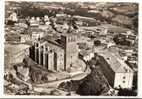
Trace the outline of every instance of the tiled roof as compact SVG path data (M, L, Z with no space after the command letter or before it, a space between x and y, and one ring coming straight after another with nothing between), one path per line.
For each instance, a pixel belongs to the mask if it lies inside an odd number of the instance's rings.
M105 51L98 54L104 57L104 58L110 66L113 71L118 73L118 72L122 73L121 72L123 73L128 72L133 72L133 70L123 61L117 57L115 56L116 55L108 51Z

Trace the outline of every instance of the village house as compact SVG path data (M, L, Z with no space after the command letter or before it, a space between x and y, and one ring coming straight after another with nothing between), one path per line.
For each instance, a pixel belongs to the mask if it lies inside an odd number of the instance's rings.
M83 50L79 52L79 57L85 61L90 61L94 56L94 52L93 54L92 50Z
M26 56L29 56L29 51L30 45L24 44L5 44L5 52L7 52L8 56L7 54L5 59L8 59L4 61L6 61L6 62L12 65L12 64L21 63Z
M96 29L100 31L100 35L104 35L111 34L115 35L119 33L132 34L133 34L133 31L127 28L124 28L117 26L109 24L103 24L105 25L100 25L95 27Z
M99 62L104 75L108 81L112 88L117 88L115 89L123 88L132 89L133 85L133 77L134 73L132 69L122 60L115 56L114 54L107 51L106 51L99 53Z
M31 40L34 41L39 39L45 36L46 35L44 30L37 28L31 28L30 31L31 36Z

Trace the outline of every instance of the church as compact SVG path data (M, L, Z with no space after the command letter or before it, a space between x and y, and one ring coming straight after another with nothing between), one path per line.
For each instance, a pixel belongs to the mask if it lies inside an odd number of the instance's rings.
M78 56L78 52L77 39L77 35L72 33L67 33L69 34L62 34L58 37L56 36L55 38L54 36L50 37L49 36L45 37L42 38L35 41L33 45L30 49L30 57L36 62L48 70L55 71L65 71L69 69L74 63L76 63Z

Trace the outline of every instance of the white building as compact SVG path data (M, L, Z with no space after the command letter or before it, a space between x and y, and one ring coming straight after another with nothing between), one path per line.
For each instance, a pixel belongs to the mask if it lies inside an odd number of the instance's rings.
M30 25L31 26L38 26L39 24L39 18L31 17L30 21L29 19Z
M44 18L45 23L47 21L49 21L49 19L48 15L45 15Z
M120 59L113 54L108 51L105 51L98 54L100 55L99 58L100 59L99 62L101 67L104 75L108 81L109 83L112 87L117 89L122 88L126 88L131 89L133 86L133 77L134 73L132 69L125 63L124 62L124 61Z
M99 30L100 30L100 35L114 34L120 33L131 34L132 34L133 31L127 28L124 28L122 27L109 24L103 24L105 25L96 26L95 28Z
M92 59L94 57L94 53L90 50L88 51L84 50L80 52L79 55L84 61L88 61Z
M31 40L34 41L39 39L40 38L44 37L46 35L44 30L38 28L35 28L31 29Z
M31 41L31 35L29 34L20 34L21 39L21 43L28 42L26 41Z
M14 12L9 16L9 20L17 22L18 20L17 15L18 14Z
M10 64L14 64L23 62L23 59L27 56L29 56L29 49L30 45L24 44L16 44L18 45L14 44L16 45L9 44L5 44L5 51L6 53L5 54L9 53L8 54L7 58L6 56L5 58L5 62L9 63Z

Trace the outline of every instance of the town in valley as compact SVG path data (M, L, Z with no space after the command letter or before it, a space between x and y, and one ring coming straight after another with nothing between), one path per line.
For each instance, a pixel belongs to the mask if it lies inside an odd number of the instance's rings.
M138 68L138 3L128 3L99 2L39 2L9 1L5 1L5 22L4 63L4 94L9 95L37 95L41 96L45 95L56 96L137 96Z

